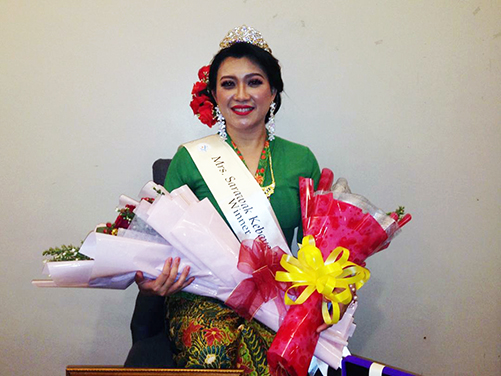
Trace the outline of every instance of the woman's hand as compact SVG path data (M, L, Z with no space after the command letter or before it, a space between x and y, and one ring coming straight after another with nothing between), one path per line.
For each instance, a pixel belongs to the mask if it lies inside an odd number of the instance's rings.
M144 278L143 272L136 272L135 281L142 293L148 295L169 296L183 289L193 282L194 277L187 279L190 270L189 266L185 267L177 281L176 280L180 263L180 259L178 256L173 260L170 256L166 261L160 275L154 280Z
M341 319L346 311L348 306L351 302L346 305L341 303L337 303L339 304L340 314L339 318ZM329 328L331 325L324 323L318 327L316 331L319 333ZM350 285L351 292L353 297L352 301L357 301L356 288L354 285ZM334 291L336 292L340 292L339 290L335 289Z

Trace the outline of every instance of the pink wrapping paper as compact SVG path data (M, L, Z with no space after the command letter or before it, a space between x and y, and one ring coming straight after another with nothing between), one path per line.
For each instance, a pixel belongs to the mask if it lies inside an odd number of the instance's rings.
M314 192L313 180L301 178L299 183L304 236L312 235L325 260L332 250L339 246L350 249L350 261L363 266L366 258L388 246L391 239L397 232L398 228L410 220L410 215L399 223L381 213L379 209L371 210L376 213L363 212L367 207L374 208L364 197L353 195L353 202L362 202L361 208L353 204L336 198L330 190L333 182L333 172L327 169L323 169L317 192ZM321 311L322 296L316 292L303 305L291 306L268 352L268 360L271 373L275 375L287 374L295 376L303 376L307 374L308 368L316 346L319 336L316 330L323 322Z
M305 222L306 227L305 234L314 236L317 246L322 250L333 249L339 246L345 247L350 250L350 256L349 260L359 265L364 266L364 260L379 250L380 246L386 242L388 235L374 219L369 213L364 214L359 208L352 205L338 201L336 207L336 213L331 212L326 216L314 216L306 219Z
M300 376L306 375L320 335L315 331L323 322L321 310L322 296L318 292L314 292L306 302L300 305L291 306L282 324L279 329L269 350L267 356L269 366L271 374L280 375Z

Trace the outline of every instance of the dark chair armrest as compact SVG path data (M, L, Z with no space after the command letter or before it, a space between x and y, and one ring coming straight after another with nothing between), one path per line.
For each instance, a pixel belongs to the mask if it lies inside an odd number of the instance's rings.
M133 343L153 336L165 330L165 311L164 307L165 301L165 297L155 296L151 296L145 295L139 292L137 298L130 326L131 328Z
M130 327L131 327L132 337L133 343L148 338L152 337L165 330L165 311L164 306L165 298L157 296L148 296L139 292L136 301ZM163 185L165 180L166 173L172 159L159 159L154 162L152 167L153 171L153 178L155 183Z
M157 184L164 185L166 174L170 164L172 160L170 159L159 159L154 162L154 163L152 167L153 171L153 181Z

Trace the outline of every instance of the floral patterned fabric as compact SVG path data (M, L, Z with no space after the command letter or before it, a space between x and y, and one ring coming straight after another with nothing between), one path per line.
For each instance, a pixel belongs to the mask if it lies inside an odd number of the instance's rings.
M243 369L246 375L260 376L269 374L266 357L266 353L273 340L275 333L255 320L249 321L242 318L221 302L213 299L201 297L185 293L179 293L167 298L167 313L170 326L170 336L177 350L174 358L180 368L202 368L223 369L234 368Z

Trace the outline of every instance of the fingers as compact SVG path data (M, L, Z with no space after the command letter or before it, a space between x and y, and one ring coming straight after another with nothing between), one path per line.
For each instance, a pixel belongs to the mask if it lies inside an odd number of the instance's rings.
M170 256L165 263L162 271L158 278L154 281L153 288L154 293L158 295L164 296L168 295L169 290L175 282L177 276L180 260L178 257L173 260Z
M175 271L174 279L170 285L167 291L167 295L173 294L181 290L187 286L192 282L194 278L187 279L190 271L190 267L186 266L181 273L176 282L175 279L177 277L180 261L181 260L177 259L177 263L175 259L171 272Z
M187 279L191 268L187 265L184 269L177 280L180 262L180 258L176 257L174 260L170 257L165 261L161 274L154 280L149 280L145 279L143 273L138 271L135 276L135 280L139 288L144 294L164 296L168 296L181 290L193 282L194 277Z
M343 304L341 303L337 303L339 307L339 321L342 318L348 306L348 305ZM328 324L324 323L320 325L316 330L317 333L320 333L325 330L332 326L332 324Z
M319 333L320 333L325 330L329 328L331 326L325 323L321 325L317 328L316 332Z
M349 304L344 305L346 304L339 303L339 307L340 313L339 318L341 319L344 315L345 311L346 312L348 305Z
M338 303L339 307L340 314L339 315L339 319L341 319L346 311L348 306L351 302L347 304ZM357 296L356 291L357 293L356 286L354 285L350 285L349 287L351 291L352 297L352 301L357 301ZM332 325L329 325L324 323L318 327L316 331L319 333L329 328ZM341 289L335 289L334 292L341 292Z
M177 271L180 261L179 257L173 260L170 256L164 264L162 271L159 277L155 281L155 290L158 291L166 290L173 284L175 280L177 275Z
M357 301L357 290L355 285L349 285L350 291L351 289L352 300L347 304L345 304L339 303L340 315L340 319L342 318L347 309L349 304L353 301Z
M137 285L141 284L144 280L144 276L142 272L141 271L137 271L134 279Z

